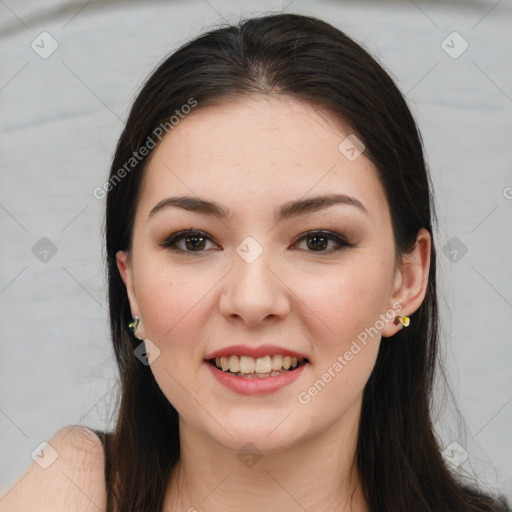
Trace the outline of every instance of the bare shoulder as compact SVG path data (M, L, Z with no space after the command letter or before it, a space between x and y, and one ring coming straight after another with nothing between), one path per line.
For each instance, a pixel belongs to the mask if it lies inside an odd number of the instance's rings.
M0 496L0 512L38 512L42 511L65 512L96 512L106 510L106 491L104 477L104 453L102 443L93 431L83 426L66 426L57 431L40 453L40 463L33 462L23 474L7 489Z

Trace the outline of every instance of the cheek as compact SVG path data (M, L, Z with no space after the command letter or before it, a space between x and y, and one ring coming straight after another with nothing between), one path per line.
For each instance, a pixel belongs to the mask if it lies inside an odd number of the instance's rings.
M304 303L300 314L314 344L315 359L316 363L312 369L313 373L302 393L297 398L300 404L309 404L304 411L316 419L320 413L332 419L344 411L348 410L362 392L375 365L380 345L380 333L383 326L376 322L385 311L388 294L387 282L379 273L346 268L338 272L327 280L317 280L304 287L300 296Z
M158 345L161 351L187 351L188 355L187 360L190 360L190 353L197 349L193 341L200 338L200 331L208 321L208 313L205 308L209 293L212 293L219 278L210 272L201 272L190 268L179 271L167 265L150 265L140 268L137 299L144 326L144 334Z
M202 393L200 383L197 379L197 362L201 360L203 348L199 341L204 338L204 328L211 313L206 306L208 302L208 291L212 289L217 281L211 274L202 275L189 269L179 272L174 269L163 265L152 267L140 272L141 284L138 296L139 306L145 329L144 334L158 346L161 355L151 364L151 370L160 388L168 400L187 421L195 408L191 406L190 396L198 396Z
M298 288L297 294L303 303L304 311L309 310L315 314L309 314L316 327L315 332L325 334L317 338L326 340L326 345L330 345L337 349L342 349L366 329L374 325L381 314L385 312L389 296L388 263L366 256L359 257L356 253L347 265L329 269L324 272L317 272L315 279L310 279Z

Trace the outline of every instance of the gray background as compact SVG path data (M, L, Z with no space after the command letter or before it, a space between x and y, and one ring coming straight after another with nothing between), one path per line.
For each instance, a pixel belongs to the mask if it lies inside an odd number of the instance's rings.
M363 44L396 79L420 125L433 178L440 222L436 240L438 246L444 353L455 398L467 425L461 431L448 396L440 413L439 434L445 447L455 441L469 454L460 471L474 472L492 488L501 487L512 500L512 445L509 440L512 422L512 142L512 1L477 0L453 3L421 1L344 2L326 1L259 1L257 10L250 2L219 0L160 2L77 2L0 0L0 184L1 267L0 272L0 489L12 483L31 463L30 452L64 425L77 424L111 429L118 382L108 334L102 236L103 202L93 197L93 189L104 184L113 150L134 95L150 71L172 50L204 29L268 11L313 14L330 22ZM59 47L47 59L39 55L53 44ZM57 43L40 33L46 30Z

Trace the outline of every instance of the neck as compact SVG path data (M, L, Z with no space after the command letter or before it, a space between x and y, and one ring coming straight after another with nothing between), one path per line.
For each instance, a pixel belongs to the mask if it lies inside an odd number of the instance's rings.
M164 510L168 512L186 511L217 512L232 510L279 512L283 510L317 512L368 512L368 506L362 492L358 473L355 462L358 416L349 421L345 417L343 429L337 422L319 436L300 442L281 451L244 457L242 453L225 448L188 423L180 416L180 459L170 479Z

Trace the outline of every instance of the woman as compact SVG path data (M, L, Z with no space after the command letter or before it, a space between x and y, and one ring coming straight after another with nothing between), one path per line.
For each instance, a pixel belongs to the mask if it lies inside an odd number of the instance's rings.
M60 456L45 472L25 478L0 504L0 510L47 509L124 511L265 510L435 512L506 511L506 503L457 480L444 459L432 425L430 407L438 346L438 320L432 194L419 134L404 99L389 76L367 52L340 31L316 18L284 14L251 19L204 34L180 48L157 68L138 95L116 149L108 182L96 194L107 193L106 230L111 330L121 378L121 400L115 432L102 436L106 454L88 429L67 427L49 441Z

